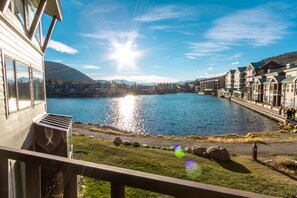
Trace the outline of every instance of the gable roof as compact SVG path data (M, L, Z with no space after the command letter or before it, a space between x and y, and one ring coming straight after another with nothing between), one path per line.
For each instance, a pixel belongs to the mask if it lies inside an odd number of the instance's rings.
M259 68L265 64L265 62L250 62L252 63L248 63L255 68Z
M248 67L237 67L236 70L237 70L241 73L244 72L247 68Z
M232 76L235 72L235 70L228 70L227 74L229 71Z

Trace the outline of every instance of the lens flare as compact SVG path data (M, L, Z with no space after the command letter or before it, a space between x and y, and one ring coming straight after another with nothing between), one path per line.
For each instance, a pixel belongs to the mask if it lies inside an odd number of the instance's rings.
M188 178L193 179L194 179L200 176L202 172L201 169L201 168L195 161L191 160L187 160L185 163L186 173Z
M181 158L185 155L185 151L181 146L177 145L173 148L175 149L174 153L176 157Z

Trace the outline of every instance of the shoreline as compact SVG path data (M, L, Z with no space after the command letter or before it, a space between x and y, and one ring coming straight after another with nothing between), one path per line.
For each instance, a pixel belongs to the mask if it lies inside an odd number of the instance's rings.
M81 124L73 123L73 136L84 136L88 138L93 138L104 141L112 142L116 137L120 137L124 141L132 142L137 142L141 145L162 149L177 145L184 147L202 146L203 147L219 146L228 150L230 154L239 155L250 155L252 150L252 143L257 143L258 147L258 154L262 156L277 155L296 155L297 151L297 133L266 132L260 132L250 133L245 136L241 136L230 134L223 136L202 136L194 138L185 137L179 138L180 137L158 136L154 136L139 134L128 134L124 132L115 130L114 128L95 126L96 125Z
M119 136L135 138L149 138L159 140L185 141L209 142L226 143L250 143L257 142L261 143L266 142L293 142L297 141L297 133L290 132L285 132L281 130L275 131L250 132L242 135L231 133L222 134L214 135L196 135L180 136L160 135L162 134L154 135L142 133L130 132L119 129L115 127L89 123L73 122L73 128L79 128L87 130L92 133L96 133L114 136Z

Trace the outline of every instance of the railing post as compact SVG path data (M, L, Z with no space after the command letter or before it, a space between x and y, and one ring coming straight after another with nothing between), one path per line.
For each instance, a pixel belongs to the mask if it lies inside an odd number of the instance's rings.
M0 197L3 198L8 198L9 196L9 172L8 159L0 157Z
M66 170L64 171L63 172L63 188L64 198L77 198L77 175L72 173L71 172L70 170Z
M113 182L111 184L111 198L124 198L125 196L125 186L121 184Z
M38 165L26 163L26 196L29 197L40 198L41 196L41 167Z

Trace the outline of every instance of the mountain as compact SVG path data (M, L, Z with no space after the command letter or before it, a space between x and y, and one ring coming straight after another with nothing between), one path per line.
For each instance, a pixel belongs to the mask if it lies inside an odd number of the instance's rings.
M286 53L276 56L271 57L261 60L263 62L274 61L280 64L284 65L288 63L296 63L297 65L297 50L296 52L292 52Z
M45 61L45 78L48 79L52 78L53 79L57 81L79 82L85 82L94 83L97 82L86 75L79 71L66 65L59 63L47 61Z

